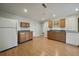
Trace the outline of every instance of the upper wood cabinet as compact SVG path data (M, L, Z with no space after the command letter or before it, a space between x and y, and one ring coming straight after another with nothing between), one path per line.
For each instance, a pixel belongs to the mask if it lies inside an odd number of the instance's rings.
M65 19L60 19L59 24L61 28L64 28L65 26Z
M30 24L27 22L20 22L20 27L26 28L30 27Z
M51 20L49 20L48 23L48 28L52 28L53 24Z

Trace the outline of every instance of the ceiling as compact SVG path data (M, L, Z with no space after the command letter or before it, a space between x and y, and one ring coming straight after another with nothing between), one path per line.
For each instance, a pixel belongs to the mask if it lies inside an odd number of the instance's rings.
M45 19L46 20L52 18L53 19L54 18L53 15L54 13L56 16L56 18L61 17L63 17L71 15L76 13L75 8L79 8L79 3L46 3L47 8L44 8L42 5L42 3L0 3L0 10L13 14L18 16L34 19L32 20L36 20L41 21ZM29 11L26 13L24 12L24 8L25 8Z

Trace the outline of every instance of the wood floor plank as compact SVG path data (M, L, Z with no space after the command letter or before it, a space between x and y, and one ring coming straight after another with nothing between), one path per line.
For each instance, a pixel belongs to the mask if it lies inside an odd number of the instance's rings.
M28 42L22 43L24 44L19 44L19 46L15 48L8 50L4 52L0 53L0 56L79 56L79 47L77 47L65 44L66 43L56 42L58 41L48 40L49 39L42 37L38 37L40 38L35 38L32 40Z

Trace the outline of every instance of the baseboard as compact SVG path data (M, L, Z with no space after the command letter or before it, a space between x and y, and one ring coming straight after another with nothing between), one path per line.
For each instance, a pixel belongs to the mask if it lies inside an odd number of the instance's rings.
M47 39L50 40L51 40L63 43L65 44L67 42L64 42L52 39Z
M66 43L67 45L76 46L74 47L79 47L79 45L75 45L67 43Z
M16 46L9 48L2 51L0 51L0 53L4 52L11 49L18 47Z

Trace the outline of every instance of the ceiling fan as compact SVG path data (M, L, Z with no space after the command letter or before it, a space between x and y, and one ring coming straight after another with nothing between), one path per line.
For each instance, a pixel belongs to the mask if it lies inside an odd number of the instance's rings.
M42 6L45 8L47 8L46 4L42 3Z

